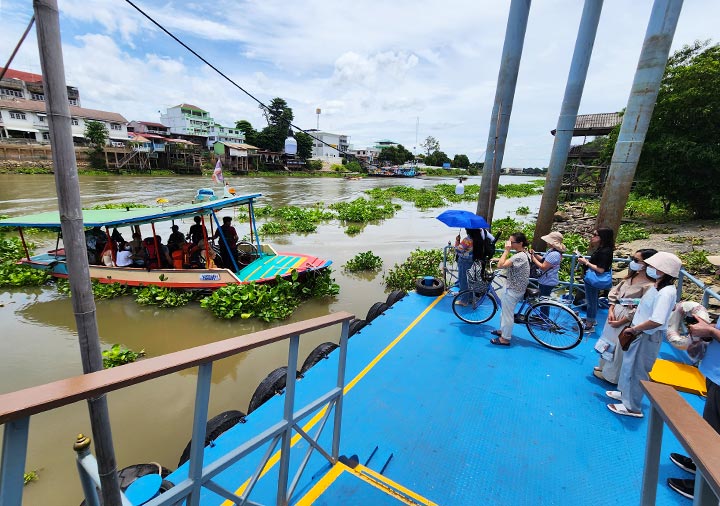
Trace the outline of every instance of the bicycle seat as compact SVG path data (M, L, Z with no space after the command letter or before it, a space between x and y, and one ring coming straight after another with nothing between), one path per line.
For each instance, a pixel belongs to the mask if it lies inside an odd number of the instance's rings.
M528 287L525 292L525 297L528 298L534 298L538 297L540 293L539 289L532 288Z

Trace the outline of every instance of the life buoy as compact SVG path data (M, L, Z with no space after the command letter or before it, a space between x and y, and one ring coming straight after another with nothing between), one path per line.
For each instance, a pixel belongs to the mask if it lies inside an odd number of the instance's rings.
M697 319L701 319L708 323L712 322L707 310L704 306L692 301L683 301L676 304L668 321L667 336L668 342L674 347L685 351L691 343L698 341L698 338L694 338L689 334L687 326L685 322L686 317L692 316Z

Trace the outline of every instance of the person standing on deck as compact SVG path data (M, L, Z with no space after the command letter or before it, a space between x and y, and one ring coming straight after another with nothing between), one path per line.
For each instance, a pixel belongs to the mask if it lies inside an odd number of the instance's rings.
M223 225L217 230L213 236L213 240L220 238L220 248L223 267L231 269L233 268L233 260L235 257L238 238L237 232L231 224L232 218L227 216L223 218Z
M201 223L202 220L200 216L195 216L194 219L195 224L190 227L187 237L193 245L197 246L204 238L207 234L207 229Z
M618 383L619 390L606 392L606 396L622 402L618 404L608 404L607 408L615 414L634 417L643 417L641 402L644 395L640 383L649 379L649 373L657 358L661 344L667 332L667 324L675 304L677 293L675 282L679 274L682 264L681 260L674 254L666 252L658 252L645 260L647 276L657 281L642 297L632 321L632 326L626 330L635 335L635 340L631 342L624 356Z
M490 343L496 345L509 346L511 342L515 308L518 302L523 298L529 282L530 266L530 256L527 249L528 243L525 233L519 232L511 235L505 244L504 251L498 262L497 267L506 270L507 278L506 285L501 298L501 329L492 331L497 337L490 340ZM518 253L508 258L511 249Z
M697 323L689 325L689 330L692 337L701 339L689 347L688 354L692 357L698 355L702 358L699 367L700 372L705 376L707 393L705 406L703 412L703 419L720 435L720 318L715 326L698 318ZM670 488L687 498L694 499L695 479L668 478L667 483ZM695 475L696 466L690 457L676 453L670 453L670 460L682 469Z

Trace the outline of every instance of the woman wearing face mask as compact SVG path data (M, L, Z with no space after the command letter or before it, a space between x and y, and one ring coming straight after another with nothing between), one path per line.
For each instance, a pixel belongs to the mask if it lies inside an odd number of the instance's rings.
M612 230L608 228L598 228L593 233L590 240L589 248L591 255L589 259L582 257L578 258L578 263L584 266L585 273L591 270L598 274L601 274L611 269L614 247L614 234ZM584 330L591 333L595 327L598 308L599 289L585 283L586 311L586 318L584 324Z
M596 377L617 385L623 358L623 352L618 343L618 336L623 327L631 323L635 312L636 305L632 302L641 298L651 287L656 281L647 276L645 260L658 252L654 249L642 249L635 252L632 260L628 266L628 275L617 285L610 290L608 297L610 303L606 323L600 338L616 345L612 362L601 358L599 364L594 368L593 373Z
M635 417L642 417L641 404L643 393L640 382L649 379L649 373L658 355L662 341L667 331L667 324L676 301L677 292L675 284L683 262L675 255L667 252L659 252L645 260L647 276L656 280L654 284L641 299L629 329L636 337L624 355L618 385L619 391L607 391L606 396L622 402L618 404L608 404L607 408L616 414Z

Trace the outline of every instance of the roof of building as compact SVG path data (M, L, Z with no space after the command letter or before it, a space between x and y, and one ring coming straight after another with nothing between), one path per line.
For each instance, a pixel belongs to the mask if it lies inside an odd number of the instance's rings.
M42 82L42 75L32 73L28 72L20 71L8 68L3 78L4 79L17 79L21 80L25 82ZM0 68L0 74L4 70L1 66Z
M78 107L70 105L70 112L73 117L117 123L129 123L121 114L113 112L96 110ZM46 103L43 101L33 101L25 99L15 98L11 99L4 99L0 100L0 108L7 109L12 109L22 111L46 113Z
M169 128L169 127L160 123L143 121L136 121L136 123L148 126L152 126L166 128L166 129Z
M622 118L620 113L615 112L613 113L605 113L578 115L576 119L573 136L607 135L616 126L622 122ZM556 128L551 131L552 136L556 134Z
M234 143L223 141L217 141L231 148L235 149L248 150L252 149L257 150L261 149L257 147L249 144L241 143Z
M193 109L204 112L209 112L199 107L193 105L191 104L183 103L176 106L175 107L190 109Z

